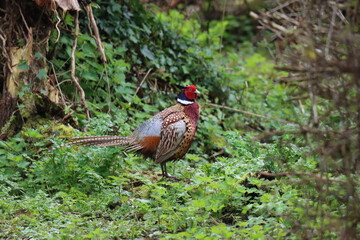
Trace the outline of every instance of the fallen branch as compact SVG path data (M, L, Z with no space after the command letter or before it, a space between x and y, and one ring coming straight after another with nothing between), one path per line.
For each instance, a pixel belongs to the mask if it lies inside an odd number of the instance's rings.
M89 111L85 98L85 93L81 86L80 85L77 78L76 79L75 71L76 67L75 66L75 52L77 45L77 39L79 32L79 20L78 22L79 13L80 12L76 11L75 22L75 29L74 40L72 49L71 54L71 78L76 87L80 93L81 101L82 104L85 109L86 117L86 118L89 122L90 118L90 114Z

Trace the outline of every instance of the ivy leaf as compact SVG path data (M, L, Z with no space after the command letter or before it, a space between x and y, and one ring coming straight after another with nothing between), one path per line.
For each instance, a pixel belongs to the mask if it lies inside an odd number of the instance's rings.
M48 93L48 92L44 90L40 90L40 93L44 95L47 95Z
M20 70L28 71L29 69L29 64L28 66L25 60L20 60L19 64L18 64L17 68Z
M138 43L137 37L136 39L134 36L130 35L129 38L132 42L137 43Z
M48 76L46 72L46 69L42 68L42 70L41 68L36 76L36 77L40 79L45 78L49 77Z
M187 66L185 65L186 66L182 66L182 69L185 74L188 74L189 72L189 70Z
M140 49L141 53L150 60L153 61L155 58L152 52L149 50L147 45L144 46L144 47Z
M43 58L42 54L39 52L37 52L34 54L34 58L39 60Z

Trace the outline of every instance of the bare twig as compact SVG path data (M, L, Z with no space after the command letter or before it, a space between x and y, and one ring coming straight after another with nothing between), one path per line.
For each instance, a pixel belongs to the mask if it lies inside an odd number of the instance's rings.
M224 22L225 16L225 12L227 4L227 0L225 0L223 6L222 14L221 25L221 30L220 41L219 51L221 54L222 50L222 46L224 33L225 29Z
M205 103L205 105L207 105L219 108L226 109L232 111L239 112L248 115L265 119L276 121L282 123L287 124L291 126L298 126L298 124L281 119L280 119L269 117L262 115L245 111L229 107L216 104L210 103Z
M306 76L304 74L300 74L298 75L284 76L280 77L274 81L281 83L300 82L307 81L311 80L316 79L317 76L316 75Z
M57 11L55 7L54 11L58 21L56 22L55 27L57 31L58 35L55 42L57 43L59 41L60 35L60 31L58 26L61 21L61 20Z
M296 2L298 2L298 0L294 0L290 1L286 1L285 3L281 4L280 4L276 7L270 10L269 12L277 12L277 11L286 7Z
M274 15L274 17L279 19L287 21L297 26L300 26L300 23L296 20L292 18L291 18L285 14L277 12L276 12L272 15Z
M107 62L106 57L104 51L104 49L102 45L98 28L94 17L93 14L91 5L89 4L90 5L86 5L85 8L88 13L89 19L91 23L92 27L94 31L95 36L94 37L96 41L98 48L98 49L100 53L102 58L102 62L105 63Z
M256 13L251 11L249 14L250 16L256 20L258 20L263 26L267 27L275 32L276 31L281 33L284 34L288 32L288 30L284 27L276 23L269 20L269 15L268 17L265 13L261 14L264 16L261 16L257 14Z
M210 160L212 158L214 158L224 153L225 151L225 150L223 147L220 151L216 152L210 156L209 155Z
M2 49L2 53L5 58L9 60L6 61L7 72L8 71L10 75L12 73L11 60L11 59L7 51L6 44L7 40L6 37L1 34L0 35L0 39L1 39L3 44L1 45L3 45ZM6 72L5 70L3 71ZM5 66L3 67L5 68Z
M309 73L321 73L334 74L338 71L336 69L328 67L329 68L321 68L319 67L315 69L313 68L307 68L296 66L275 66L274 69L279 70L290 72L294 72Z
M57 84L53 86L56 87L59 91L63 104L66 105L66 103L64 95L62 92L60 85L59 81L58 83L57 73L56 75L54 64L50 61L46 60L51 66L52 70L54 74L54 78L56 83Z
M135 98L135 97L140 89L142 85L148 76L149 74L152 70L152 68L150 68L147 72L146 74L139 85L138 86L134 94L133 98Z
M19 9L20 14L24 23L27 30L28 32L30 28L29 27L23 14L20 6L15 2L15 3Z
M335 5L333 5L333 10L332 17L330 23L329 29L326 42L325 51L325 58L326 60L330 60L329 50L331 41L331 36L332 38L335 23L335 19L338 11Z
M313 122L315 126L318 125L318 115L316 103L316 97L313 91L313 87L311 82L309 80L308 83L308 89L309 95L312 105L312 114Z
M64 116L60 122L63 123L67 121L67 120L76 112L72 110L72 111Z
M89 122L90 118L90 114L89 111L85 98L85 93L81 86L80 85L77 78L76 79L75 70L76 69L75 62L75 52L77 45L77 39L79 32L79 23L78 21L79 13L80 12L76 11L75 22L75 32L73 45L71 53L71 78L76 87L80 93L81 101L82 104L85 109L86 114L86 118Z
M90 35L93 36L93 31L91 25L91 21L88 21L87 24L89 32ZM88 19L90 19L90 14L86 7L85 8L85 9Z

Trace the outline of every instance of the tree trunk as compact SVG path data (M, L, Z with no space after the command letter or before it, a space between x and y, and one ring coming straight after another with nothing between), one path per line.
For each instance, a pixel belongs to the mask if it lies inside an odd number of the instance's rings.
M39 108L39 100L44 98L55 103L58 103L58 95L55 88L47 75L47 69L46 58L48 42L52 25L48 9L37 6L34 1L28 0L5 0L0 3L1 12L0 13L0 23L1 57L0 67L2 71L0 75L0 85L3 89L0 98L0 140L11 136L19 130L24 123L38 112Z

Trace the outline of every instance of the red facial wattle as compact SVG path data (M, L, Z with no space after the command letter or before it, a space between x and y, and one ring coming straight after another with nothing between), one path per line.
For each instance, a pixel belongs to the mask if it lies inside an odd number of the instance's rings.
M186 97L190 100L193 100L197 98L196 90L196 86L192 85L190 86L189 86L184 89L184 93Z

